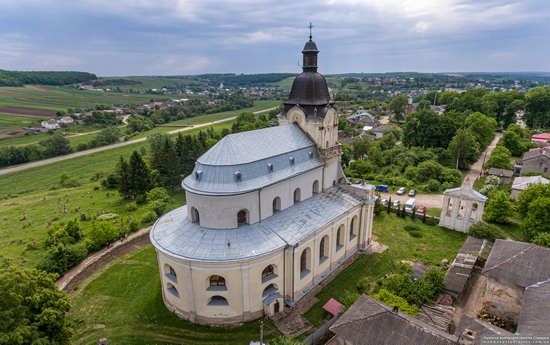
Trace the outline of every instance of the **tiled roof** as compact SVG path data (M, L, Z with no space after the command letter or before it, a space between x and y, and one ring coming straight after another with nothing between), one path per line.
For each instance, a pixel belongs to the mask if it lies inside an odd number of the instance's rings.
M155 224L150 234L151 241L157 249L170 255L188 260L211 262L233 261L260 256L270 253L287 245L294 245L303 239L345 213L355 206L363 202L360 198L338 187L333 187L324 193L318 194L257 223L249 225L245 224L233 229L209 229L202 227L197 223L192 223L188 218L187 206L176 209L161 217Z
M504 177L512 177L514 172L511 170L496 168L492 167L488 170L488 174L491 175L499 176Z
M526 287L550 279L550 248L547 248L528 243L497 239L486 262L483 272L486 276L497 278L517 286Z
M240 194L259 189L266 186L303 173L324 165L315 146L315 145L297 125L289 124L229 135L221 140L197 160L193 173L185 178L182 184L184 189L197 194L223 195ZM240 173L240 179L236 179L236 173Z
M458 338L422 321L400 312L394 312L390 307L363 294L348 310L345 314L340 317L330 329L333 332L341 339L355 345L410 345L414 344L431 345L449 345L458 343Z

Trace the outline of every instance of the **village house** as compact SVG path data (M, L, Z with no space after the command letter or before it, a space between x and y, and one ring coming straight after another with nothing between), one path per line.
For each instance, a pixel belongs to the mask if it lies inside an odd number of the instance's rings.
M513 170L502 169L498 168L492 167L487 171L487 176L495 176L499 178L501 184L507 184L511 183L513 178L514 172Z
M378 121L373 115L368 112L364 110L359 110L358 112L354 114L347 117L346 116L346 121L351 124L361 124L365 126L369 126L374 127L378 126Z
M550 146L549 139L550 141L550 133L539 133L541 134L536 134L532 135L531 140L533 142L542 147Z
M49 130L55 130L60 128L60 126L56 120L54 119L48 119L50 120L43 121L41 122L41 126L46 129Z
M386 133L390 131L390 127L387 125L382 125L373 128L368 131L372 133L373 133L376 139L382 138L382 136Z
M550 183L550 180L547 179L541 176L521 176L515 178L512 186L511 197L516 198L526 189L533 184L546 184Z
M519 324L521 330L522 323L521 314L527 314L523 317L524 327L528 327L533 321L532 309L538 307L532 304L539 299L539 293L545 294L548 289L547 282L550 278L550 248L528 243L497 239L486 262L482 273L488 278L484 297L484 311L501 318L506 321ZM550 333L550 317L546 314L538 317L545 317L546 329ZM550 297L544 303L546 310L550 310ZM540 308L543 301L538 301ZM545 330L539 328L539 332Z
M516 162L516 167L519 167L521 174L532 173L539 173L546 176L550 175L550 147L543 147L530 150L524 154L521 160Z
M56 120L59 124L67 125L74 124L74 119L72 117L68 116L64 116L62 117L57 117Z

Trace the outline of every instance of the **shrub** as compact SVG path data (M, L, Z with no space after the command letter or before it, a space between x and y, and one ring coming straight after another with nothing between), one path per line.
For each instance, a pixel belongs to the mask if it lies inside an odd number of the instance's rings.
M376 293L371 296L389 306L394 307L398 307L399 310L412 316L416 316L420 310L417 306L411 305L403 298L385 289L382 289Z
M360 295L357 291L353 290L346 290L341 298L340 302L344 305L345 309L346 310L354 304L357 299L359 299Z
M438 269L432 268L427 271L424 276L414 281L409 278L409 274L405 273L395 274L386 279L382 280L380 284L380 289L385 289L400 297L404 298L410 305L415 305L419 307L425 304L432 304L436 296L442 289L444 285L444 273Z
M485 220L497 223L506 223L508 219L513 213L512 206L510 200L508 196L505 192L501 191L495 191L491 196L489 201L485 210L484 217Z
M129 212L133 212L136 211L138 207L136 203L137 202L131 202L126 206L126 210Z
M372 283L370 279L365 277L364 276L356 285L356 290L361 294L370 292L372 288Z
M420 238L423 237L423 233L421 231L413 230L414 231L409 231L409 235L412 237L416 238Z
M478 222L478 223L471 225L468 233L469 235L477 238L486 239L493 241L497 238L503 238L500 233L500 229L494 225L483 222Z
M117 226L110 222L106 221L94 221L90 229L86 234L86 245L89 251L96 251L113 242L120 237L120 230Z
M37 268L50 273L55 273L62 275L82 261L88 253L86 245L81 242L73 245L59 244L51 248L47 253L45 258L38 264Z
M152 223L158 218L156 213L155 212L151 210L147 210L143 215L141 219L141 224L143 225L147 225Z
M407 224L403 227L404 229L405 230L409 232L412 231L421 231L420 227L418 225L414 224Z
M428 192L437 192L441 190L441 184L440 182L436 180L431 179L427 181L427 182L423 187L424 190Z
M543 246L548 247L550 248L550 233L539 233L539 234L535 236L532 242L535 244Z

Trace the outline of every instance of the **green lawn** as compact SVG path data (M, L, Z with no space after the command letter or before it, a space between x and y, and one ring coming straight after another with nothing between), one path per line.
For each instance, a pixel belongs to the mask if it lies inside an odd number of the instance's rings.
M154 248L150 245L145 248L117 260L106 269L95 276L89 284L71 294L72 308L70 315L79 325L75 330L73 344L96 344L99 338L106 337L110 344L225 344L246 345L252 340L259 340L259 321L254 321L238 326L217 326L213 327L194 324L183 320L167 310L162 301L158 268ZM276 336L278 332L271 322L266 322L264 328L265 339L267 340Z
M423 237L419 238L412 237L402 227L413 222L410 218L399 218L393 213L389 215L384 212L375 218L373 233L375 240L389 246L388 250L381 254L362 254L348 267L338 274L336 278L321 290L316 296L319 301L304 314L305 318L316 326L320 325L325 319L330 317L321 307L332 297L339 299L346 290L355 288L358 281L365 277L373 281L393 271L392 254L395 262L403 260L417 260L430 265L438 265L443 258L453 260L466 237L463 233L436 226L429 226L416 219L415 223L422 229Z
M93 108L97 104L111 104L115 105L138 104L148 103L152 98L159 99L169 99L165 96L117 93L81 90L68 86L36 86L15 87L0 87L0 106L8 106L28 108L55 110L64 110L68 108Z
M9 114L4 114L0 113L0 130L7 128L15 128L28 127L34 124L40 123L41 119L37 117L21 116Z

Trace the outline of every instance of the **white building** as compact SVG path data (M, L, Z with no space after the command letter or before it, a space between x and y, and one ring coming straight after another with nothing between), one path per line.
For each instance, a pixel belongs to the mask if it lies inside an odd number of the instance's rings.
M59 129L61 127L55 119L49 119L49 120L41 122L41 126L46 129L51 130Z
M340 164L341 147L337 144L338 116L330 98L325 78L317 72L317 47L310 37L304 48L303 73L296 77L280 118L279 126L226 136L198 159L192 173L182 182L188 204L161 217L152 228L150 238L157 251L164 304L181 317L199 323L230 323L246 321L280 312L288 305L293 305L357 251L366 249L370 243L375 196L373 186L352 187L347 185Z

